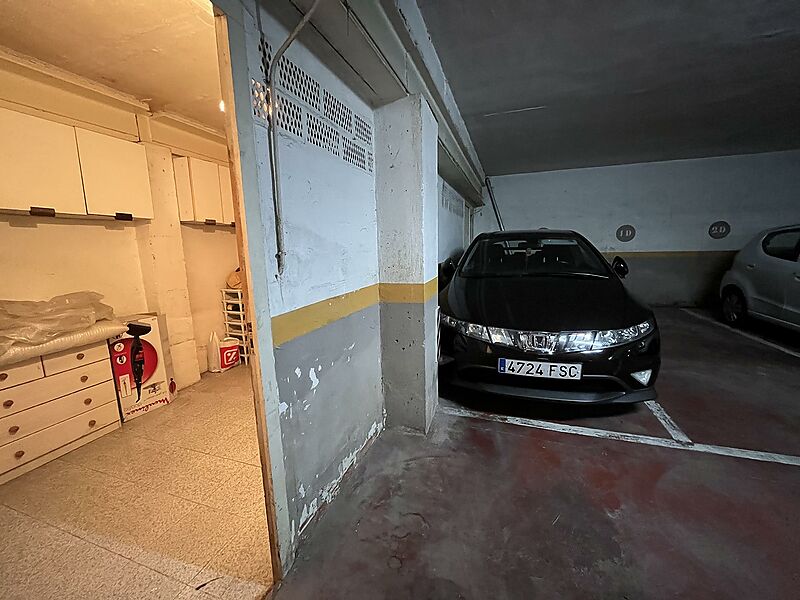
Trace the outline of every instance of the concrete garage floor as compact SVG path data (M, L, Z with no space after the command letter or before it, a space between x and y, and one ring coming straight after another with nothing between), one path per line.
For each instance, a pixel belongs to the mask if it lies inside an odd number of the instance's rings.
M268 538L251 387L247 368L239 366L224 374L205 374L200 382L180 392L174 403L125 423L122 428L20 477L0 487L0 598L26 600L103 598L147 600L254 599L264 597L271 582Z
M343 485L341 495L304 543L294 569L275 594L278 600L354 598L389 599L424 598L787 598L796 596L800 574L797 538L800 532L800 358L784 353L676 308L658 311L664 342L659 404L674 423L673 434L692 441L676 442L649 406L588 411L530 407L494 398L465 397L461 392L442 402L428 437L393 429L385 432ZM781 454L749 454L728 448Z

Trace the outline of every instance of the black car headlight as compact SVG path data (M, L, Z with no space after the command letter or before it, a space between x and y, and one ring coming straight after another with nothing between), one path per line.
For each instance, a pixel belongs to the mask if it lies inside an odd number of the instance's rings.
M553 344L548 346L549 352L578 352L594 350L600 350L629 343L642 338L651 333L655 328L655 323L651 319L636 325L625 328L611 330L564 332L555 334L551 333L543 333L553 340ZM443 325L450 327L463 335L494 344L518 348L524 351L530 351L529 342L531 336L540 332L523 332L509 329L483 326L459 320L440 312L440 320Z

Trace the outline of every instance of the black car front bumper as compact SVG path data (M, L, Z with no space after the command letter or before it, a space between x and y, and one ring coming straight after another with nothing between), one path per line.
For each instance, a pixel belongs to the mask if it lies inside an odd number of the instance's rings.
M660 366L660 338L657 330L643 338L625 345L594 352L578 352L543 355L489 343L459 334L449 327L442 327L441 336L440 380L454 386L502 395L544 401L589 404L633 403L656 399L657 395L654 386ZM581 380L545 379L497 372L499 358L545 362L582 363ZM631 373L649 369L653 371L647 386L642 385L632 377Z

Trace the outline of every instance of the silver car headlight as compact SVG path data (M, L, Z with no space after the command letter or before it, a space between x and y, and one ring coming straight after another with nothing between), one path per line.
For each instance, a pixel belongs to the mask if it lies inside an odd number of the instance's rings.
M593 331L585 331L583 332L577 332L563 333L559 334L558 349L564 352L574 352L587 351L592 349L596 333Z
M485 326L470 323L458 320L442 313L440 313L440 319L441 323L454 329L463 335L487 342L491 342L492 341Z
M568 332L559 333L557 343L553 349L557 352L580 352L594 350L599 350L625 344L646 336L654 330L655 326L653 321L648 320L637 325L625 328L612 330ZM465 322L440 313L440 320L442 324L452 328L463 335L489 343L527 350L520 341L520 332L510 329L491 327Z
M514 347L518 345L516 341L516 336L514 331L502 328L488 327L488 332L492 343L505 346Z
M595 336L592 348L594 350L602 349L625 344L644 337L653 331L654 327L654 323L649 320L636 325L621 329L598 331Z

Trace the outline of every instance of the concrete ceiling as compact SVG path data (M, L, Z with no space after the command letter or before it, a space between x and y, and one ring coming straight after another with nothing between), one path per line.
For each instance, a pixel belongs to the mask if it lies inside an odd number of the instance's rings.
M220 90L212 4L207 0L15 0L0 0L0 45L41 60L147 101L154 112L165 111L177 113L219 130L224 129L223 115L219 112Z
M794 0L608 0L600 2L588 0L417 0L486 173L490 175L800 148L800 2Z

